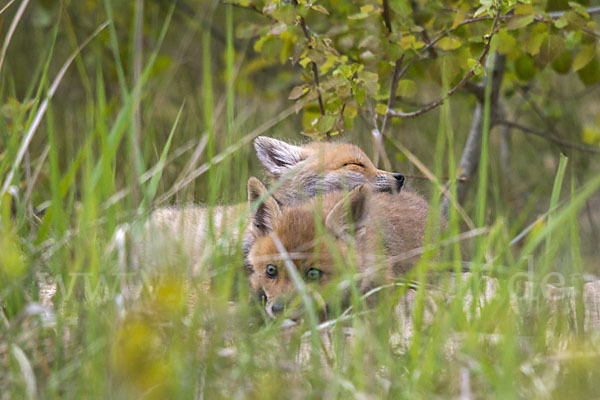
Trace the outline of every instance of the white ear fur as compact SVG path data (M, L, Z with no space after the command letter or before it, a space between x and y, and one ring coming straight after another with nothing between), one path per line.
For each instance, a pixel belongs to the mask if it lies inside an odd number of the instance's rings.
M281 210L277 202L273 196L267 196L254 212L252 216L252 231L255 236L262 236L273 230L275 223L281 216ZM248 183L248 199L250 207L260 198L265 195L268 191L267 189L261 181L254 177L250 177Z
M325 222L325 226L338 237L344 237L350 234L352 225L356 230L356 227L363 219L366 215L367 211L366 203L370 192L365 185L360 185L351 191L333 207L327 216Z
M305 158L301 147L288 144L288 143L275 139L263 136L259 136L254 141L254 145L258 158L272 176L277 177L281 176L289 169Z

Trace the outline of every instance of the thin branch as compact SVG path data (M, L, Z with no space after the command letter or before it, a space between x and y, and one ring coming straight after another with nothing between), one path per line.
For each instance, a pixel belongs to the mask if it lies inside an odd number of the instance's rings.
M548 15L553 19L557 19L565 15L566 12L572 10L565 10L561 11L549 12ZM600 6L595 6L597 7L591 7L585 10L588 15L600 14Z
M325 111L321 93L320 92L320 87L318 69L317 64L313 61L311 61L312 70L315 83L316 90L317 92L317 96L320 112L322 116L325 115ZM328 135L329 137L329 132Z
M383 17L385 25L388 31L388 33L392 33L392 28L390 16L389 1L387 0L383 0Z
M325 110L320 89L319 77L318 68L317 64L313 61L310 62L316 89L320 113L323 117L325 114ZM302 30L306 39L307 39L309 48L313 48L311 44L312 39L310 31L306 24L304 18L300 16L299 19ZM292 4L297 7L298 5L297 0L292 0ZM329 130L326 134L328 139L332 138L331 137Z
M404 58L404 53L395 63L394 70L393 70L391 83L389 96L387 105L387 109L389 110L393 109L398 85L401 75L401 68ZM385 114L381 127L381 133L385 134L387 127L389 123L389 113Z
M419 116L436 108L441 105L444 101L455 93L469 81L475 74L475 70L473 67L459 83L452 88L443 96L420 109L412 112L406 113L398 111L388 108L387 115L400 118L413 118ZM483 51L478 60L478 64L482 63L489 52L493 36L494 36L497 24L500 18L500 13L497 13Z
M594 154L600 154L600 149L598 149L562 139L557 137L535 129L525 126L515 122L503 120L495 121L496 124L502 125L516 129L521 130L522 132L531 134L545 139L558 145L584 152Z

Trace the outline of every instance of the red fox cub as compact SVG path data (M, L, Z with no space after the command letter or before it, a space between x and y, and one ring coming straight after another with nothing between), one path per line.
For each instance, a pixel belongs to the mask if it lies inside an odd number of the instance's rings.
M326 193L338 190L349 190L363 183L370 183L376 191L392 193L401 190L404 180L404 176L377 169L371 161L361 149L355 145L342 143L314 142L301 146L292 145L279 140L266 137L258 137L254 142L257 156L266 169L271 184L280 183L274 195L281 204L290 205L314 196L318 193Z
M370 183L378 191L392 193L400 191L405 178L400 174L396 174L377 169L363 151L355 145L340 143L311 143L301 146L292 145L276 139L265 137L258 137L253 141L258 158L264 166L271 182L276 186L273 196L279 204L288 205L299 203L319 193L325 193L344 189L348 190L364 183ZM193 272L199 270L203 264L203 257L206 253L209 209L205 207L196 205L177 208L168 207L154 210L145 226L143 236L134 242L134 251L131 257L134 265L152 265L159 266L167 263L189 264ZM242 246L245 257L255 237L248 232L238 232L238 227L235 222L247 212L247 203L212 208L212 217L216 235L220 238L226 231L232 235L226 240L230 243L237 243L238 235L243 234Z
M428 203L417 194L405 191L395 194L386 194L375 192L369 184L357 186L351 192L335 191L301 204L281 207L273 197L266 197L253 214L251 228L254 239L248 257L252 270L250 279L252 288L266 298L266 313L273 318L284 309L295 298L296 288L284 264L286 256L292 261L299 275L317 291L328 283L343 277L340 267L350 264L356 265L361 291L365 292L377 284L400 276L415 265L419 257L414 250L422 246L428 210ZM249 203L267 195L267 189L257 178L250 178L248 183ZM316 228L319 220L333 240L319 240ZM285 248L287 255L279 253L276 240ZM354 264L350 258L354 253L356 257Z

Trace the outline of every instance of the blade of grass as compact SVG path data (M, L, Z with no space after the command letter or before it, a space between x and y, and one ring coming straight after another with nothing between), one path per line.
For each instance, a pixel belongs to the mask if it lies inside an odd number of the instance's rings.
M37 111L43 94L47 84L47 77L59 30L59 23L57 22L54 28L53 34L51 38L49 48L45 57L40 60L45 60L39 63L32 77L31 83L28 87L22 103L26 105L22 107L16 116L14 125L20 127L30 106L26 104L31 104L31 109L25 127L30 126ZM17 151L20 135L16 134L11 136L7 147L6 154L12 155L17 153ZM0 175L4 175L4 173L8 173L8 167L12 158L5 157L0 164ZM34 100L27 101L35 91ZM38 76L40 74L39 82L36 87Z
M558 169L556 174L553 186L551 196L548 217L548 223L550 223L553 217L554 210L556 210L559 199L563 181L565 171L567 166L568 158L561 153L559 163ZM550 250L552 242L552 233L553 232L549 231L546 237L546 252L548 253Z
M132 115L137 103L141 100L140 94L142 89L149 78L156 61L160 48L162 44L171 20L174 8L174 4L172 4L160 32L157 45L150 58L143 72L140 80L135 84L132 94L125 97L123 106L119 112L113 125L108 135L108 149L101 156L101 161L96 167L91 177L95 186L97 185L101 177L106 164L110 162L115 156L122 138L131 120Z
M0 10L0 15L1 15L13 4L15 0L11 0L1 9Z
M2 69L7 50L15 31L29 3L29 0L23 0L14 17L12 21L8 31L5 37L2 48L0 51L0 73ZM11 4L9 4L1 10L0 16L5 9Z
M172 127L166 143L162 151L158 162L154 168L151 179L146 192L146 196L144 201L138 212L138 215L144 212L150 205L156 193L163 170L166 164L166 160L171 144L173 138L177 128L185 105L185 100L180 107Z
M34 119L25 136L16 157L0 191L0 198L4 195L12 181L16 170L22 160L29 145L34 136L41 121L46 111L49 102L53 97L67 70L79 52L108 25L107 21L98 27L79 47L67 60L63 65L49 89L47 95L36 114Z

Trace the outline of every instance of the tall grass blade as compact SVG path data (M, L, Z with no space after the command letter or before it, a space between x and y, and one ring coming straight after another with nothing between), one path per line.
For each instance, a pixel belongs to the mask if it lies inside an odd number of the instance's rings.
M39 126L48 106L49 101L51 100L55 93L67 70L79 52L108 25L107 21L98 27L79 47L66 61L63 65L49 89L47 95L36 114L34 119L25 136L16 157L0 191L0 198L5 194L12 181L15 172L23 158L28 147Z

